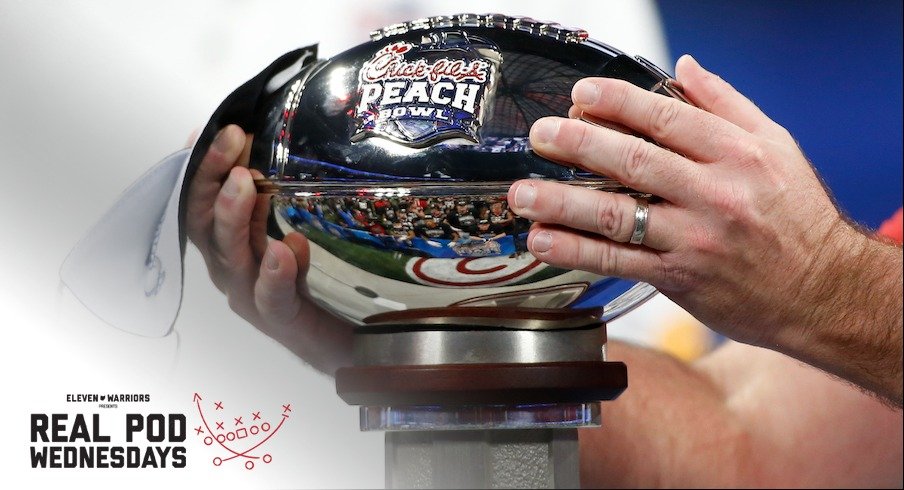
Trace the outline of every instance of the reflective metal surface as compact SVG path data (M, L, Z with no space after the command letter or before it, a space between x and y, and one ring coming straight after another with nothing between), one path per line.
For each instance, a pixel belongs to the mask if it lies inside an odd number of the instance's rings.
M314 61L276 91L259 115L250 164L265 177L258 181L259 190L273 194L273 237L297 230L310 239L312 267L307 280L313 297L326 308L358 324L444 324L448 318L463 318L452 309L468 307L474 325L516 328L553 328L555 323L542 320L548 312L570 309L604 320L615 318L654 294L654 288L631 281L546 266L528 253L525 242L531 223L511 212L504 197L512 181L523 178L543 178L610 192L635 193L616 181L546 160L530 150L528 135L532 122L547 115L567 116L574 82L588 76L614 76L668 95L680 96L680 89L661 71L588 37L586 32L536 20L492 14L465 14L421 19L388 27L372 34L372 40L327 60Z
M601 402L589 402L583 403L526 404L522 405L483 405L450 407L444 406L360 407L360 426L362 431L417 431L428 430L433 431L495 429L562 429L586 427L599 427L601 423Z
M359 333L355 336L354 365L424 365L480 363L528 363L606 360L602 348L606 341L605 327L599 326L591 329L547 331L509 330L494 330L442 331L430 330L372 334Z

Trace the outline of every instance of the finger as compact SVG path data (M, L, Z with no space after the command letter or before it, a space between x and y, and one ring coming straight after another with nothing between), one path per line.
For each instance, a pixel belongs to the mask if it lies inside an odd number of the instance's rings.
M550 223L599 234L617 242L628 243L634 231L637 200L631 196L594 190L571 185L538 180L523 180L514 183L509 190L508 201L513 211L523 217L542 223ZM666 252L675 248L677 239L669 230L673 230L683 215L669 205L650 205L643 245Z
M250 155L252 147L254 134L245 134L245 143L241 153L238 159L238 164L242 166L248 167L250 163Z
M300 309L301 304L296 285L298 270L295 254L291 248L284 243L276 240L271 240L267 248L260 266L259 275L254 290L255 303L262 318L266 321L279 324L287 323L296 317Z
M741 128L753 133L770 135L781 127L767 116L751 101L736 90L720 77L706 70L691 56L686 54L679 59L676 65L676 74L688 99L702 109L733 123Z
M623 80L604 78L587 78L577 82L572 91L572 98L578 108L601 119L622 124L668 148L697 161L706 163L718 161L726 154L736 148L744 138L749 138L749 133L722 118L679 100L644 90Z
M589 113L586 113L576 106L572 106L569 110L568 117L571 119L578 119L593 125L610 129L626 134L637 135L635 132L623 125L601 119Z
M683 202L701 179L702 167L675 153L639 138L601 127L594 126L578 120L550 117L546 117L535 122L530 131L530 141L534 151L554 161L574 162L588 171L613 178L638 191L654 194L676 203Z
M298 281L300 285L305 282L310 263L310 248L308 240L304 236L297 232L291 232L284 237L283 241L294 253L298 270Z
M601 237L584 234L553 225L540 224L532 227L528 237L528 248L536 258L551 265L568 269L579 269L607 276L623 277L653 283L662 264L657 253L647 248L618 243Z
M250 225L250 241L253 253L258 260L262 260L268 246L267 231L271 195L258 192L255 200L255 204L252 213ZM253 180L263 179L263 175L258 171L252 168L251 173Z
M255 204L258 196L249 171L243 167L233 167L214 204L214 216L210 252L212 263L210 268L224 272L225 288L229 288L228 283L234 280L245 281L252 279L257 267L250 243L250 223Z
M213 204L219 194L221 186L243 150L245 142L244 132L238 126L230 125L220 130L204 157L191 183L188 198L186 219L189 238L205 252L209 242L213 218Z

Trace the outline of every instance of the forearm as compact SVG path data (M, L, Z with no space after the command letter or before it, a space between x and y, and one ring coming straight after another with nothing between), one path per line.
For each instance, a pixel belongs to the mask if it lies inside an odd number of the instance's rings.
M584 488L725 487L731 487L750 480L739 475L738 462L750 461L749 435L737 416L726 406L724 392L709 376L687 364L659 352L609 341L609 359L626 362L630 379L628 389L615 401L603 404L602 428L579 430L581 453L581 481Z
M629 371L629 388L620 398L603 406L603 428L580 430L582 486L587 487L890 487L902 485L902 414L855 388L820 371L772 351L731 342L691 366L650 350L610 342L611 359L625 361Z
M898 407L902 406L902 305L902 248L867 236L849 226L835 247L825 246L835 250L822 260L822 268L810 278L813 296L806 301L810 304L803 325L788 325L778 330L774 345L766 345L851 382L879 396Z

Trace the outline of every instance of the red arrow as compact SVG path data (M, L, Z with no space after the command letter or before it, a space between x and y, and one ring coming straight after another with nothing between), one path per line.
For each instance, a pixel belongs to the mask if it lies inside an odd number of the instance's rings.
M196 392L194 394L193 400L194 402L198 402L198 401L202 400L201 396Z

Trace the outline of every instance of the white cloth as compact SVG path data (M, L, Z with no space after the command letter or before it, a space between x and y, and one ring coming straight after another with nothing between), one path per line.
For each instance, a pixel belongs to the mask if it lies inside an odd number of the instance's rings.
M101 319L123 330L146 336L164 336L171 330L181 305L183 268L178 226L179 200L186 168L192 150L186 149L170 155L147 172L124 192L113 206L74 248L63 263L60 274L62 280L82 303Z

